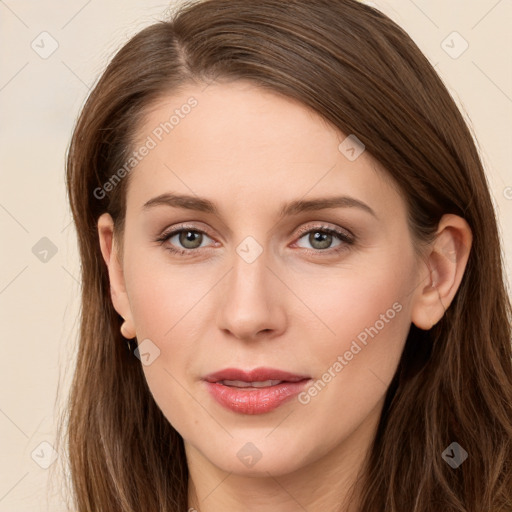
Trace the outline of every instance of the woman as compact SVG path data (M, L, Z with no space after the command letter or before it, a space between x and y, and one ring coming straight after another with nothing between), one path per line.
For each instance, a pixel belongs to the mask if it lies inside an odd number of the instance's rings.
M68 432L72 482L77 511L156 511L305 510L413 512L512 511L512 385L510 303L506 294L496 221L483 168L469 130L441 80L408 35L382 13L352 0L287 1L207 0L183 6L168 22L157 23L140 32L117 53L90 95L79 118L69 150L67 170L69 196L79 240L83 287L79 354L70 399Z

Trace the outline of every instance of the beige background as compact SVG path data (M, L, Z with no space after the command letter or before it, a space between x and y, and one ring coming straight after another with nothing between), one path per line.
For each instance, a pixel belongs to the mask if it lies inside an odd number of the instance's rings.
M0 223L2 231L2 246L0 266L1 356L0 385L0 512L65 511L60 466L66 455L62 451L48 470L40 466L51 463L57 413L68 388L76 345L79 286L79 265L64 184L64 157L76 116L88 92L114 51L132 35L155 20L165 17L168 2L126 0L110 1L89 0L53 1L0 0L0 97L1 123L0 164L2 183L0 191ZM508 265L508 278L511 283L512 239L512 36L512 1L505 0L376 0L375 4L406 29L432 62L465 112L479 143L499 217ZM470 47L457 58L452 58L464 49L466 40ZM50 55L44 54L57 44L58 48ZM55 399L60 381L60 402ZM46 256L40 250L50 249Z

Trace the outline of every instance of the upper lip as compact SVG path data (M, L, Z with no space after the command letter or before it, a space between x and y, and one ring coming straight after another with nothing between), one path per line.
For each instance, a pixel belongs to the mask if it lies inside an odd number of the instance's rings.
M236 380L246 382L262 382L270 380L277 380L289 382L297 382L305 379L309 379L311 377L304 375L294 374L289 372L277 369L260 367L250 370L245 370L234 368L227 368L210 374L203 378L204 380L211 383L227 380Z

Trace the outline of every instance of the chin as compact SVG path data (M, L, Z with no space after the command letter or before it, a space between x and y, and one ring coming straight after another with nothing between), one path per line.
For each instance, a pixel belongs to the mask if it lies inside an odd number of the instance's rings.
M259 477L278 476L288 474L298 470L308 463L303 443L295 443L289 446L285 446L286 440L276 438L273 443L263 438L259 441L252 442L244 440L232 440L232 447L226 449L220 448L219 452L211 453L203 452L213 464L221 470L243 476Z

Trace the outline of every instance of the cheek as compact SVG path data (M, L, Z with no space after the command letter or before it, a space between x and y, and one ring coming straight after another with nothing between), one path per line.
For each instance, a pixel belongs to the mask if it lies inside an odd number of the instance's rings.
M161 258L156 261L146 258L140 258L142 262L138 265L132 265L127 261L126 278L131 310L133 315L138 337L143 336L163 341L173 337L175 332L180 329L181 324L186 323L190 327L191 314L194 317L195 311L203 296L211 289L215 282L210 273L191 270L185 266L169 265Z
M170 365L163 352L151 365L143 367L145 378L155 402L173 428L186 440L196 437L201 435L204 425L209 423L209 417L205 412L204 405L188 390L189 386L181 364Z
M314 382L299 399L302 404L315 410L318 421L332 426L333 434L338 435L339 423L331 421L335 417L344 418L343 429L355 428L383 398L396 370L410 326L411 293L415 286L415 272L414 261L405 256L399 269L394 258L366 268L364 272L350 272L342 278L325 283L322 294L309 292L310 303L322 321L322 335L316 334L314 346L310 346L307 356L314 371Z
M208 271L201 272L184 267L167 265L161 258L156 262L147 257L140 257L131 261L127 257L125 275L132 313L139 343L148 339L158 347L158 356L148 365L143 365L143 370L150 390L156 402L174 428L185 438L200 427L201 421L197 418L204 418L205 412L200 403L191 398L190 394L191 374L198 357L198 346L194 341L205 337L201 333L201 317L204 321L205 312L204 307L208 300L208 295L219 278Z
M317 318L317 331L314 347L316 353L349 350L352 340L359 340L362 344L369 339L380 338L394 340L397 334L408 328L410 324L409 305L414 287L414 266L412 262L409 266L405 260L399 269L391 257L388 263L380 261L380 265L368 265L363 269L349 269L320 281L315 282L302 278L302 284L298 280L296 288Z
M200 299L206 293L198 280L192 280L166 266L139 266L137 275L130 276L130 303L139 343L149 339L157 348L157 355L151 363L143 366L144 375L151 393L155 401L169 422L185 439L201 426L198 418L204 418L204 411L197 402L190 398L190 371L197 356L197 348L192 341L198 337L194 331L197 321L197 315L200 308Z

